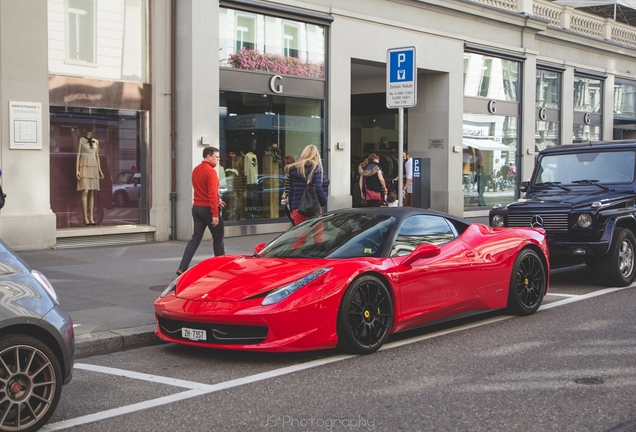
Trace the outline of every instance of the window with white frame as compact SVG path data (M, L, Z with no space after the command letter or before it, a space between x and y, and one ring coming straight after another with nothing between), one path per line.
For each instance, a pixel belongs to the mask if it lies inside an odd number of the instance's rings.
M300 49L299 43L300 39L299 34L299 27L296 23L283 22L283 44L284 52L283 54L287 57L293 57L298 58Z
M69 60L88 63L95 63L95 0L68 0L67 7L67 39L68 43L67 48L67 56Z
M256 17L252 15L237 14L236 25L236 51L243 49L251 50L255 49L256 33Z

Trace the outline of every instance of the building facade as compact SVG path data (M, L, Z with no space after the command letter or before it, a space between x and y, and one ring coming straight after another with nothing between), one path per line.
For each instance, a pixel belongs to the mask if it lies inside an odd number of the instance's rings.
M0 180L9 199L0 213L0 238L18 250L146 241L187 240L192 234L190 173L208 144L220 148L221 195L227 205L223 211L227 236L279 232L290 226L279 201L284 185L284 156L298 157L308 143L319 147L330 181L328 210L364 205L357 184L357 165L372 152L378 155L386 178L396 178L401 160L398 148L400 123L397 110L386 108L386 50L402 47L416 48L417 106L404 110L404 146L413 157L429 162L430 190L425 190L430 208L468 217L485 215L490 205L518 199L518 183L531 174L536 152L549 146L594 140L635 137L636 78L632 71L636 53L636 27L546 0L411 0L397 3L384 0L349 1L173 0L0 0L0 109L1 117ZM84 160L98 161L98 186L86 192L81 185Z

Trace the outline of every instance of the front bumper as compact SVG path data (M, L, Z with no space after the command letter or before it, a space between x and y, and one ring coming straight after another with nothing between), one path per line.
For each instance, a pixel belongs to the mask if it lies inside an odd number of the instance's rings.
M193 346L221 349L280 352L314 350L334 348L337 344L336 326L338 302L331 306L331 300L301 305L295 304L287 299L271 306L260 306L262 299L257 299L233 302L210 302L181 299L172 293L155 301L155 312L157 324L156 336L165 341ZM207 336L205 340L194 341L183 337L181 331L184 327L206 331Z

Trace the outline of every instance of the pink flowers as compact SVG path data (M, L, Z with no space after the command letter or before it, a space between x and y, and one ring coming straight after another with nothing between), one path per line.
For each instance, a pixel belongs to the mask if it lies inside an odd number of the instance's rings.
M232 67L247 70L253 70L306 77L324 78L324 63L317 63L292 57L286 57L281 55L275 54L260 53L255 50L241 49L241 50L229 56L228 62Z

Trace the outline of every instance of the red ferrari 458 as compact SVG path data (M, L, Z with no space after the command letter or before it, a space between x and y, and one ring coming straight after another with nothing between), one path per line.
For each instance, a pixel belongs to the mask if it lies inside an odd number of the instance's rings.
M296 351L339 347L349 353L372 353L383 345L390 334L415 327L488 311L507 308L512 314L527 315L537 311L547 291L549 280L549 260L547 243L543 229L523 228L493 228L438 212L413 208L367 208L339 210L323 214L288 230L270 243L256 246L253 255L229 255L211 258L197 264L174 281L154 303L158 327L156 333L162 340L193 346L260 351Z

